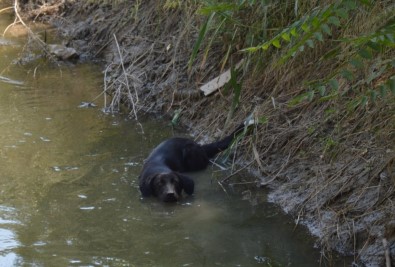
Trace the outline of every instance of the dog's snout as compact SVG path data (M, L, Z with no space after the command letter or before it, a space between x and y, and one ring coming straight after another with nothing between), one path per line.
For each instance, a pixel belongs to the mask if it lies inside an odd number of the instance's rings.
M166 201L164 202L176 202L178 199L175 193L167 193L164 200Z

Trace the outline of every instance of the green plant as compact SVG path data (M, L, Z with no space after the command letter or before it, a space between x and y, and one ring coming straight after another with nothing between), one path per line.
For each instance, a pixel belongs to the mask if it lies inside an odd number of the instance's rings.
M395 77L394 73L395 67L395 55L394 51L395 45L395 20L393 16L383 26L367 34L353 38L342 38L340 44L336 47L337 53L330 52L323 56L324 60L335 58L340 63L334 71L321 80L310 83L310 89L314 92L319 92L322 100L326 100L325 97L328 93L333 94L340 94L340 96L351 96L355 108L359 105L364 106L369 102L375 103L379 97L384 101L389 95L395 96ZM341 79L347 81L348 85L346 89L340 93L338 80ZM339 51L341 45L345 46L347 53Z
M388 5L388 12L380 19L386 22L378 27L371 28L369 32L364 32L352 38L343 34L353 25L357 14L362 13L370 13L377 3L366 0L347 0L325 1L319 6L310 5L298 6L298 2L294 3L294 12L290 12L291 8L288 1L211 1L205 0L198 12L206 17L193 48L188 64L190 70L200 52L204 62L215 43L222 41L223 54L221 70L228 61L231 55L238 51L250 54L261 52L258 57L272 58L276 55L275 49L281 54L276 60L278 65L282 65L298 55L309 53L308 51L325 47L324 52L317 64L332 60L335 67L322 78L306 81L306 91L294 98L289 104L292 106L306 100L311 101L318 96L319 102L330 101L340 96L345 96L345 92L339 92L339 80L344 79L350 83L348 92L353 91L357 88L370 87L363 92L358 93L359 104L366 104L368 98L373 102L379 97L384 98L387 93L394 93L394 75L388 76L386 81L378 84L371 83L385 72L390 72L393 67L395 59L392 51L395 45L394 6ZM368 64L375 64L380 71L372 71L361 80L357 80L359 73ZM378 55L382 55L390 53L390 58L381 61L377 61ZM240 50L236 48L245 46L246 48ZM278 29L276 34L272 29ZM286 11L288 16L282 14Z
M262 40L265 36L266 28L266 22L268 6L272 1L245 0L239 1L234 0L230 1L211 0L205 0L197 12L206 17L205 22L201 25L198 37L194 45L188 64L189 70L197 58L200 50L204 47L203 57L206 58L214 45L220 43L225 49L225 53L221 63L222 69L228 62L230 54L238 51L242 46L251 45Z
M249 52L255 52L258 50L263 50L265 51L272 47L279 49L286 44L288 44L286 50L278 63L284 63L291 57L296 56L298 52L303 52L306 47L315 48L315 41L323 42L326 35L327 36L332 37L332 27L340 27L342 19L347 20L351 11L355 10L357 7L355 1L349 0L345 0L314 9L311 13L305 15L288 26L284 27L280 32L265 42L257 46L246 48L242 51Z
M243 49L242 52L255 53L262 51L264 57L271 57L274 50L278 50L280 54L277 64L282 65L299 54L307 53L306 48L316 49L316 42L320 43L320 49L324 46L330 49L315 64L322 65L324 61L332 60L334 68L322 78L306 82L306 91L294 97L288 104L294 106L304 101L311 101L318 97L319 102L331 101L339 97L351 96L351 100L354 106L364 106L369 102L374 103L380 98L384 100L388 94L395 95L395 77L394 73L395 63L395 29L394 6L389 6L386 14L378 14L384 23L354 37L346 37L342 36L353 24L357 14L371 12L375 5L369 1L341 0L321 7L317 7L307 14L281 29L269 39L261 44ZM339 83L341 79L348 83L347 88L341 92ZM385 77L379 81L376 80ZM371 67L366 70L367 66Z
M233 117L234 113L238 106L240 102L240 100L242 85L237 79L237 71L232 65L231 72L231 77L228 83L225 85L225 89L228 90L233 89L233 98L230 110L229 111L226 123L227 124L230 122Z
M182 5L182 1L180 0L166 0L164 4L163 3L163 8L166 9L176 9Z

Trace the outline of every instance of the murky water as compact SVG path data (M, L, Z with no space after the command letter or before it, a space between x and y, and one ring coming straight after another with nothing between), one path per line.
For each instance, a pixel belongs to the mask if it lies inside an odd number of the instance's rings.
M82 109L77 106L83 101L90 101L100 94L102 79L100 69L92 65L82 64L57 66L37 61L22 66L13 63L22 50L25 38L22 33L17 39L8 34L0 43L0 227L0 266L319 266L320 258L319 251L314 249L312 240L305 231L299 229L295 231L293 222L273 205L264 202L265 194L258 196L259 204L253 205L248 201L241 199L249 193L227 189L227 193L213 181L225 174L213 168L192 175L196 183L196 194L177 204L164 204L152 199L141 200L137 185L137 177L144 159L155 145L173 134L165 121L143 120L144 135L136 123L121 116L104 115L99 108ZM0 33L11 22L12 17L8 13L0 14Z

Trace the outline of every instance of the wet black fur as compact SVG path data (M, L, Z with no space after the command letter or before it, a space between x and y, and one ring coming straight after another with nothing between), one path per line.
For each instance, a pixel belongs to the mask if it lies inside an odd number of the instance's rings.
M213 157L218 153L228 148L233 139L245 127L241 124L233 133L219 141L205 145L201 145L188 138L181 138L177 137L166 140L157 146L151 153L145 162L141 173L139 177L139 186L143 197L154 196L165 202L173 202L180 200L182 189L189 195L193 194L194 190L194 183L192 179L181 173L197 171L205 169L209 163L209 159Z

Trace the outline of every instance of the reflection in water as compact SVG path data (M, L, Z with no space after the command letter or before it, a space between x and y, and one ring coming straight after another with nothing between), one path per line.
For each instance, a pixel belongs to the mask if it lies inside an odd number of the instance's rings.
M16 213L15 209L8 207L4 206L0 206L0 266L14 266L18 262L18 258L17 254L13 252L20 245L12 229L21 222L15 221Z
M174 205L164 204L152 199L140 199L137 183L137 177L144 159L155 145L172 134L170 128L161 122L150 120L142 122L145 134L141 133L140 127L120 116L103 115L98 108L79 108L80 102L89 101L100 93L101 73L97 67L86 65L56 67L37 62L22 67L11 63L18 55L21 45L0 46L0 71L1 76L0 83L0 192L0 266L318 266L319 252L312 249L312 242L304 231L293 231L293 223L273 206L262 201L256 207L241 199L241 195L231 190L226 194L214 181L223 173L210 170L193 174L196 185L196 194ZM9 24L0 19L0 30ZM15 44L21 40L10 40ZM264 194L259 199L266 199Z

